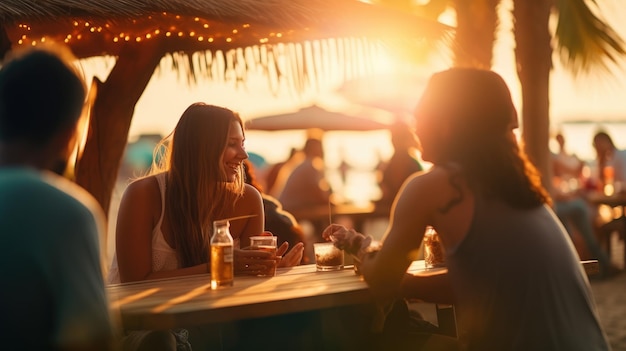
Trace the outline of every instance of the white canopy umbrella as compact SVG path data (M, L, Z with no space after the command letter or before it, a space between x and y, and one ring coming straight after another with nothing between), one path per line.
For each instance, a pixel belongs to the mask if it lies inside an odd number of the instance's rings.
M295 130L318 129L326 131L363 131L388 129L394 122L393 118L385 118L363 109L353 114L341 112L336 112L330 111L316 105L312 105L291 113L272 115L255 118L246 122L246 129L251 130L273 131L286 130Z

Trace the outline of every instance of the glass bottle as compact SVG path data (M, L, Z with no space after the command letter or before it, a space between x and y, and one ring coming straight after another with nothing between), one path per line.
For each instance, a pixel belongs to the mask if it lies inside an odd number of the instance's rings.
M425 268L432 268L441 267L445 266L445 255L441 241L438 234L432 226L427 226L425 232L423 241L424 247L424 252Z
M218 220L213 222L213 234L210 241L210 261L211 283L211 289L217 289L218 287L233 286L234 276L234 243L229 228L230 225L228 220Z

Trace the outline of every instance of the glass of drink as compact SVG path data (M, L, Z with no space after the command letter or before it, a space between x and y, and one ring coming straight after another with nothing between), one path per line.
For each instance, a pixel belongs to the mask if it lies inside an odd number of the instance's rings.
M335 247L332 242L325 242L323 243L314 243L314 251L317 271L326 271L341 270L344 265L344 255L343 251Z
M424 253L425 267L428 268L445 267L445 256L442 243L441 242L438 234L432 226L427 226L423 241L424 249Z
M277 236L251 236L250 239L250 246L255 247L260 250L269 252L276 256L277 244Z
M277 247L277 236L251 236L250 239L250 246L255 249L272 253L272 257L276 257ZM266 274L258 274L258 276L275 276L276 271L277 261L274 261L273 265Z

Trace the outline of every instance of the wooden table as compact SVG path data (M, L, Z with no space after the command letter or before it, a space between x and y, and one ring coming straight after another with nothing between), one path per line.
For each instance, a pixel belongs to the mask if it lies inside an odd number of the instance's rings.
M315 265L304 265L290 268L278 269L276 277L236 277L234 287L210 290L210 280L207 274L111 285L107 289L112 309L119 310L124 329L166 329L201 325L293 313L373 302L372 297L365 282L355 274L351 266L339 271L323 272L316 272ZM414 273L425 272L423 261L416 261L408 271Z
M276 277L236 277L234 287L210 290L209 274L109 285L107 289L111 307L115 311L119 311L123 326L126 330L159 329L166 329L197 326L264 317L361 304L372 303L373 299L365 282L349 266L340 271L316 272L315 265L303 265L297 267L278 269ZM407 271L413 275L446 274L447 268L424 269L424 261L414 261ZM589 275L599 270L598 261L592 260L580 262Z

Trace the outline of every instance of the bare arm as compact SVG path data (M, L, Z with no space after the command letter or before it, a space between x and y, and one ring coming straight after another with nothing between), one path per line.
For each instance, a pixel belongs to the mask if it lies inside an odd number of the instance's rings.
M150 177L133 182L127 188L120 203L116 228L116 250L121 282L135 281L148 279L152 270L152 257L151 238L153 229L160 215L161 205L160 193L156 179Z
M373 292L379 297L394 297L400 295L400 285L411 262L417 258L417 253L421 244L426 225L431 222L432 202L424 199L433 199L432 188L428 183L428 174L423 176L411 178L401 189L392 207L390 223L384 238L381 250L375 255L365 255L361 264L361 272Z
M125 282L172 277L184 275L207 273L208 269L206 264L168 271L152 272L152 232L161 214L161 197L157 182L154 177L149 177L131 183L126 190L120 204L116 230L116 250L121 282Z
M231 223L231 235L240 239L241 247L245 247L249 245L251 236L259 235L264 231L265 221L265 217L261 193L249 184L245 184L245 187L243 196L237 203L232 217L247 215L254 215L256 216L243 220L238 223Z

